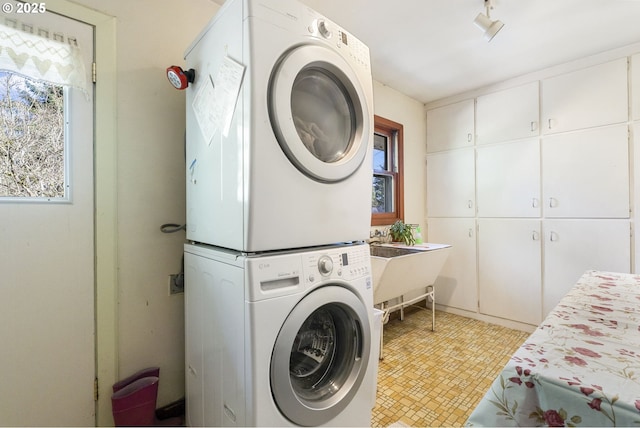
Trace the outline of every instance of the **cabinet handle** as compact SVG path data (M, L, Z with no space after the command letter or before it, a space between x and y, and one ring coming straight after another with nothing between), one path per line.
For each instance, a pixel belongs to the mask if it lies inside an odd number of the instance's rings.
M473 237L473 230L474 229L470 228L468 230L468 237L471 238Z
M539 206L539 199L537 198L532 198L532 208L538 208Z
M555 120L550 118L549 120L548 118L548 129L552 129L553 125L554 127Z
M467 205L469 209L472 209L473 207L473 202L472 200L468 200L468 201Z
M531 127L531 129L530 127L531 132L535 132L537 129L537 122L535 121L531 121L530 123Z
M468 142L471 142L472 140L472 134L470 133L468 133L467 139L468 137Z
M537 241L539 240L540 236L538 231L534 230L532 233L532 239L533 241Z
M552 231L550 233L550 241L553 242L558 241L559 236L558 235L556 232Z
M550 197L549 200L549 208L554 208L558 206L557 199L553 197Z

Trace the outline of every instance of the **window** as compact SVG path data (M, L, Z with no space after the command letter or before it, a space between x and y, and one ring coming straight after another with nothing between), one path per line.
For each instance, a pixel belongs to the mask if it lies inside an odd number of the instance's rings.
M404 215L403 180L403 125L375 115L374 119L375 123L373 157L372 211L371 226L392 224L397 220L402 220Z
M67 148L66 118L70 112L65 107L69 101L67 96L69 88L80 89L89 100L88 82L85 64L76 37L66 37L62 34L11 19L0 25L0 37L3 49L0 61L0 202L12 201L70 201L68 169L70 157Z
M1 71L0 79L0 197L19 198L43 198L49 200L67 197L64 121L64 91L62 87L30 79L13 73Z

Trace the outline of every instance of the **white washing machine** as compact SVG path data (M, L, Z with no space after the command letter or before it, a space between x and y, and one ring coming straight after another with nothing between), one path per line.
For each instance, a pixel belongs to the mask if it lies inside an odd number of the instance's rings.
M369 50L364 44L339 26L295 0L228 0L185 53L187 67L195 70L195 82L186 90L187 132L186 166L187 174L187 238L192 241L248 252L296 248L368 239L371 210L373 113Z
M187 426L370 426L378 360L375 347L372 286L369 249L367 244L327 247L306 251L253 256L219 248L189 244L185 246L186 374Z

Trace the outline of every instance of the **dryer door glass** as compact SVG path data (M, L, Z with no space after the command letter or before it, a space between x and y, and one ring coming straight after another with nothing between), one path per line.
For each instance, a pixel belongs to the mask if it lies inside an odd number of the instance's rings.
M357 393L370 395L370 391L360 390L363 380L367 374L371 375L367 369L370 356L371 332L368 311L362 302L355 294L340 286L324 286L308 295L296 305L283 324L275 343L271 364L271 386L273 395L281 413L296 425L313 426L325 424L346 409Z
M315 157L324 162L331 163L342 159L349 150L353 142L356 126L356 120L352 102L343 84L321 68L310 67L300 72L294 82L291 97L291 107L295 128L304 145Z
M287 52L281 59L271 75L268 96L269 117L275 136L284 153L295 167L310 178L323 182L337 182L348 178L360 168L370 148L373 135L373 114L371 106L371 75L357 72L337 51L322 46L304 45Z

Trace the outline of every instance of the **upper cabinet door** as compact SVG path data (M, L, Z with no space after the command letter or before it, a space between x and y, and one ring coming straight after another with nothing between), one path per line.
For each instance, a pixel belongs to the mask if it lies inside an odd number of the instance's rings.
M543 208L545 217L568 218L629 218L629 181L628 130L626 125L617 125L578 132L543 137L542 144Z
M632 116L633 120L640 120L640 54L632 55L631 62L631 82L632 98L631 102L632 110Z
M540 151L539 138L526 140L482 147L478 147L476 163L477 177L476 181L477 191L477 212L479 217L540 217Z
M475 181L474 148L465 148L457 150L427 155L427 216L432 217L475 217Z
M616 123L626 122L628 118L627 57L543 80L541 101L542 105L542 133L554 133Z
M477 144L482 144L507 141L535 136L539 135L539 86L537 81L531 83L482 96L477 98L477 109L476 140Z
M437 152L457 148L473 146L474 142L474 100L471 99L427 111L427 152Z

